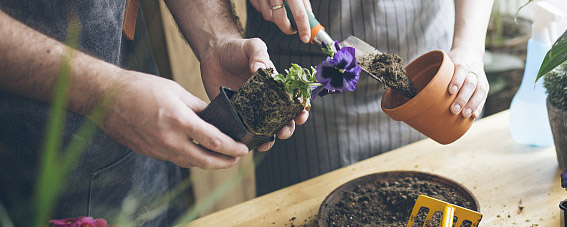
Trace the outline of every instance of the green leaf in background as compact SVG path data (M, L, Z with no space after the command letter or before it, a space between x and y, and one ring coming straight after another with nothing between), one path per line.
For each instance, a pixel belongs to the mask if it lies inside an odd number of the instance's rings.
M68 47L61 63L59 76L55 85L53 103L50 109L44 146L40 159L40 163L37 186L35 191L33 209L36 209L34 226L45 226L53 211L52 209L60 192L60 186L64 179L65 174L59 166L61 159L59 152L62 150L62 134L64 130L64 122L66 115L67 100L72 69L71 64L71 59L75 52L74 47L78 45L79 29L80 31L79 23L69 23L66 46ZM78 17L70 17L76 21Z
M35 209L34 226L45 226L55 206L60 193L61 188L67 175L74 167L78 158L90 141L97 129L95 122L101 122L108 111L114 98L114 93L110 92L104 95L100 101L89 115L87 120L83 123L74 137L68 143L67 147L63 148L62 143L67 102L67 98L69 94L69 90L72 68L71 62L76 50L78 43L80 31L80 25L76 16L71 14L70 18L66 43L67 47L61 63L59 74L55 88L53 102L49 114L46 136L40 160L40 164L36 188L34 194L32 210Z
M558 39L552 47L547 53L543 61L537 76L535 83L540 78L567 60L567 31L565 31Z
M524 7L525 7L531 3L535 1L536 0L528 0L528 2L527 2L523 5L519 7L514 16L514 20L516 23L517 24L518 24L517 17L518 19L519 13Z

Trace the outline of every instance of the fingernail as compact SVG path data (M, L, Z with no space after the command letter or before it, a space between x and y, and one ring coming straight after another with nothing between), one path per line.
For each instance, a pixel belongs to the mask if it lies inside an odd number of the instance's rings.
M308 35L302 37L302 41L305 43L309 42L310 38L310 36L306 36Z
M449 93L453 95L457 93L458 89L458 87L454 85L450 88L449 92L451 92Z
M254 62L254 66L253 68L254 70L258 70L260 68L266 68L265 64L264 64L260 62L256 62L255 64Z
M472 114L472 110L469 108L468 108L463 111L463 115L465 118L469 118Z
M474 112L474 117L475 119L479 117L480 115L480 111L478 110Z
M461 108L459 104L455 104L454 106L453 104L452 111L454 114L458 114L459 113Z

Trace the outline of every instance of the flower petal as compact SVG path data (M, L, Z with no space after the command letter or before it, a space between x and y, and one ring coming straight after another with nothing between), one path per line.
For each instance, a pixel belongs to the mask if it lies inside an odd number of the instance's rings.
M335 48L338 52L341 48L338 41L336 41L334 42Z
M346 52L345 54L352 57L349 62L345 68L353 68L357 64L355 52L355 48L351 47L345 47L341 49L341 52Z
M354 66L355 63L356 65L356 60L354 56L354 55L351 54L351 52L347 51L349 49L345 49L348 47L345 47L334 55L333 59L335 63L335 67L342 69L347 69Z

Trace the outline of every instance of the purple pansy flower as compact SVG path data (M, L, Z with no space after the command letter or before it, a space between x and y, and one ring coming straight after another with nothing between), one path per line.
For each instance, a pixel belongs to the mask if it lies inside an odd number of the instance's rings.
M340 48L339 44L335 40L335 45L337 52L332 56L327 57L325 61L321 62L317 67L316 79L320 83L324 89L317 87L313 89L312 96L318 95L321 96L331 93L339 93L346 90L354 91L358 82L361 69L356 60L355 55L355 49L351 47Z
M107 227L109 226L105 220L100 218L96 219L94 219L91 217L86 217L82 216L82 217L73 218L69 218L60 220L50 220L49 222L49 226L52 227Z
M333 90L331 91L327 89L322 85L320 86L315 86L311 87L312 92L311 101L313 101L317 94L318 95L321 97L324 96L328 94L342 93L342 91L338 90Z

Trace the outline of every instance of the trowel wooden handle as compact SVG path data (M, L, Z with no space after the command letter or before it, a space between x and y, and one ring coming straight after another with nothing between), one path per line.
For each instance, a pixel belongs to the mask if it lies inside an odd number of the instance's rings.
M320 30L324 30L324 28L320 23L311 13L306 10L306 15L307 13L310 28L311 32L309 43L313 44L313 40L317 34ZM288 2L284 2L284 5L286 10L287 16L291 23L292 28L296 30L297 30L297 25L294 18L291 10L289 6Z

